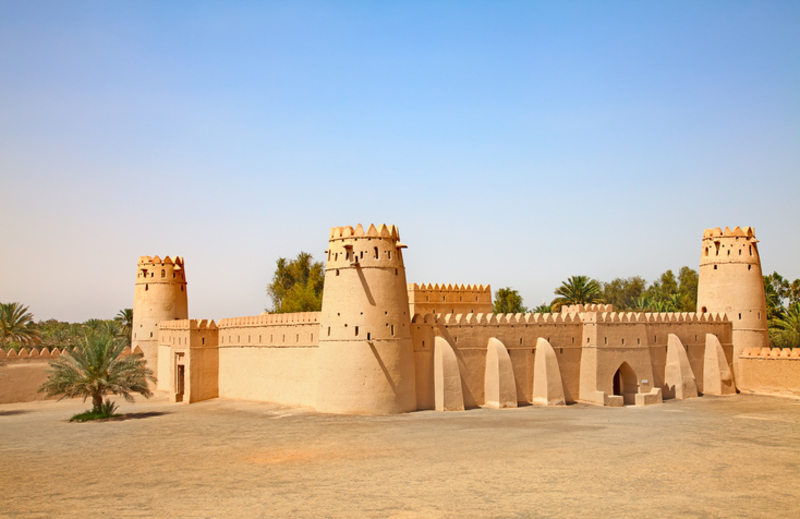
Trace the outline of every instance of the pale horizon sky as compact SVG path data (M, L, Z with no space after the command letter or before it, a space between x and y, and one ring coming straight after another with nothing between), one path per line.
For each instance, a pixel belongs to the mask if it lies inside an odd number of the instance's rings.
M322 261L330 226L388 223L400 227L408 282L481 284L518 289L529 307L553 299L553 290L571 275L584 274L605 281L639 274L650 282L667 269L698 266L702 233L707 227L755 226L764 271L800 279L800 3L794 1L552 2L64 2L4 0L0 12L0 302L22 301L38 320L109 318L132 303L137 258L142 255L182 255L186 259L190 318L217 318L257 314L270 305L265 290L279 257L293 257L303 249Z

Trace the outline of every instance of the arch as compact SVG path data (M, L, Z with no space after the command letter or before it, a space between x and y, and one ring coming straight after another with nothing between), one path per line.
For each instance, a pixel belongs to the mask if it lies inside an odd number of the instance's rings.
M636 373L627 362L623 362L616 371L613 377L613 394L617 396L622 396L625 405L635 405L635 396L638 392L639 387Z

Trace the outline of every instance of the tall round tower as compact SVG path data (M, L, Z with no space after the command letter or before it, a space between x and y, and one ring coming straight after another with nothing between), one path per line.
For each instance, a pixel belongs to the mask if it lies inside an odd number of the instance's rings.
M407 412L416 409L415 376L408 297L402 250L405 246L400 242L396 226L370 226L366 233L360 224L354 230L351 226L331 228L325 275L318 357L318 377L317 410L322 412L383 414Z
M741 228L737 226L732 232L727 226L723 232L720 228L704 230L699 275L697 308L699 312L725 313L732 323L733 361L734 375L739 376L738 357L746 347L768 347L769 343L767 325L766 301L761 266L754 229L750 227Z
M132 348L139 347L142 351L147 364L156 374L160 375L158 368L158 323L162 321L188 318L188 310L184 262L182 257L166 258L143 256L138 261L134 296L133 315ZM161 379L159 375L159 389L162 389ZM164 381L165 385L169 383L168 379Z

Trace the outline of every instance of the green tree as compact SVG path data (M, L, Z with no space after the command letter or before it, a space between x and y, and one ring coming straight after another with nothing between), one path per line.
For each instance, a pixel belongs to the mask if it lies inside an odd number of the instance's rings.
M119 395L129 402L134 402L131 393L138 393L147 398L152 395L147 382L155 383L156 379L140 354L121 356L126 346L124 342L109 334L100 332L94 333L89 332L72 352L62 354L56 359L51 361L47 370L48 378L38 390L48 397L59 396L63 398L83 397L84 401L90 397L92 401L92 413L101 414L104 397L109 394Z
M29 312L27 307L18 302L0 303L0 347L4 348L26 346L35 344L40 341L40 335L33 320L33 315Z
M640 276L625 278L616 278L608 283L602 283L603 294L602 299L607 303L613 305L616 311L626 311L634 308L634 302L637 298L641 297L646 288L646 281Z
M697 306L697 294L699 277L697 271L686 266L679 270L678 279L679 283L677 297L678 295L676 311L687 312L696 312Z
M770 327L769 331L770 339L775 347L784 348L800 348L800 302L789 305L789 306L782 317L775 318L770 321Z
M267 288L267 293L273 304L271 313L287 313L317 311L321 311L324 279L324 266L322 262L314 262L312 256L305 252L300 252L296 258L290 261L285 258L279 258L276 263L276 269L272 281Z
M542 314L547 313L552 313L552 306L545 301L541 304L534 308L529 310L530 312L534 313L538 313Z
M602 301L602 290L599 282L588 277L579 275L571 277L553 292L558 296L553 300L551 304L553 311L558 311L563 305L584 304L597 303Z
M509 287L505 287L496 291L493 304L493 312L496 314L519 313L524 313L528 310L523 305L523 299L517 291L513 290Z
M114 318L120 325L122 329L121 331L124 337L126 338L128 347L132 344L133 312L133 308L125 308L120 310Z

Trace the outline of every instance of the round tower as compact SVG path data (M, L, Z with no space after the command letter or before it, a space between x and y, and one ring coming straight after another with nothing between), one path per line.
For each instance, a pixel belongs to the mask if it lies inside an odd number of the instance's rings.
M739 375L739 356L746 347L768 347L769 343L768 337L766 303L761 266L754 229L750 227L741 228L737 226L732 232L727 226L723 232L720 228L704 230L699 272L697 312L724 313L732 323L733 363L735 377Z
M351 226L331 228L324 284L318 357L318 377L317 410L321 412L383 414L408 412L416 409L415 374L406 278L399 235L396 226L370 226L366 233L360 224L354 230Z
M169 384L169 377L163 377L158 365L158 324L163 321L188 318L188 310L184 262L182 257L166 258L143 256L138 261L134 296L133 315L132 348L139 347L142 351L147 364L158 376L158 388L162 389L162 378L165 384ZM169 358L164 360L168 370Z

